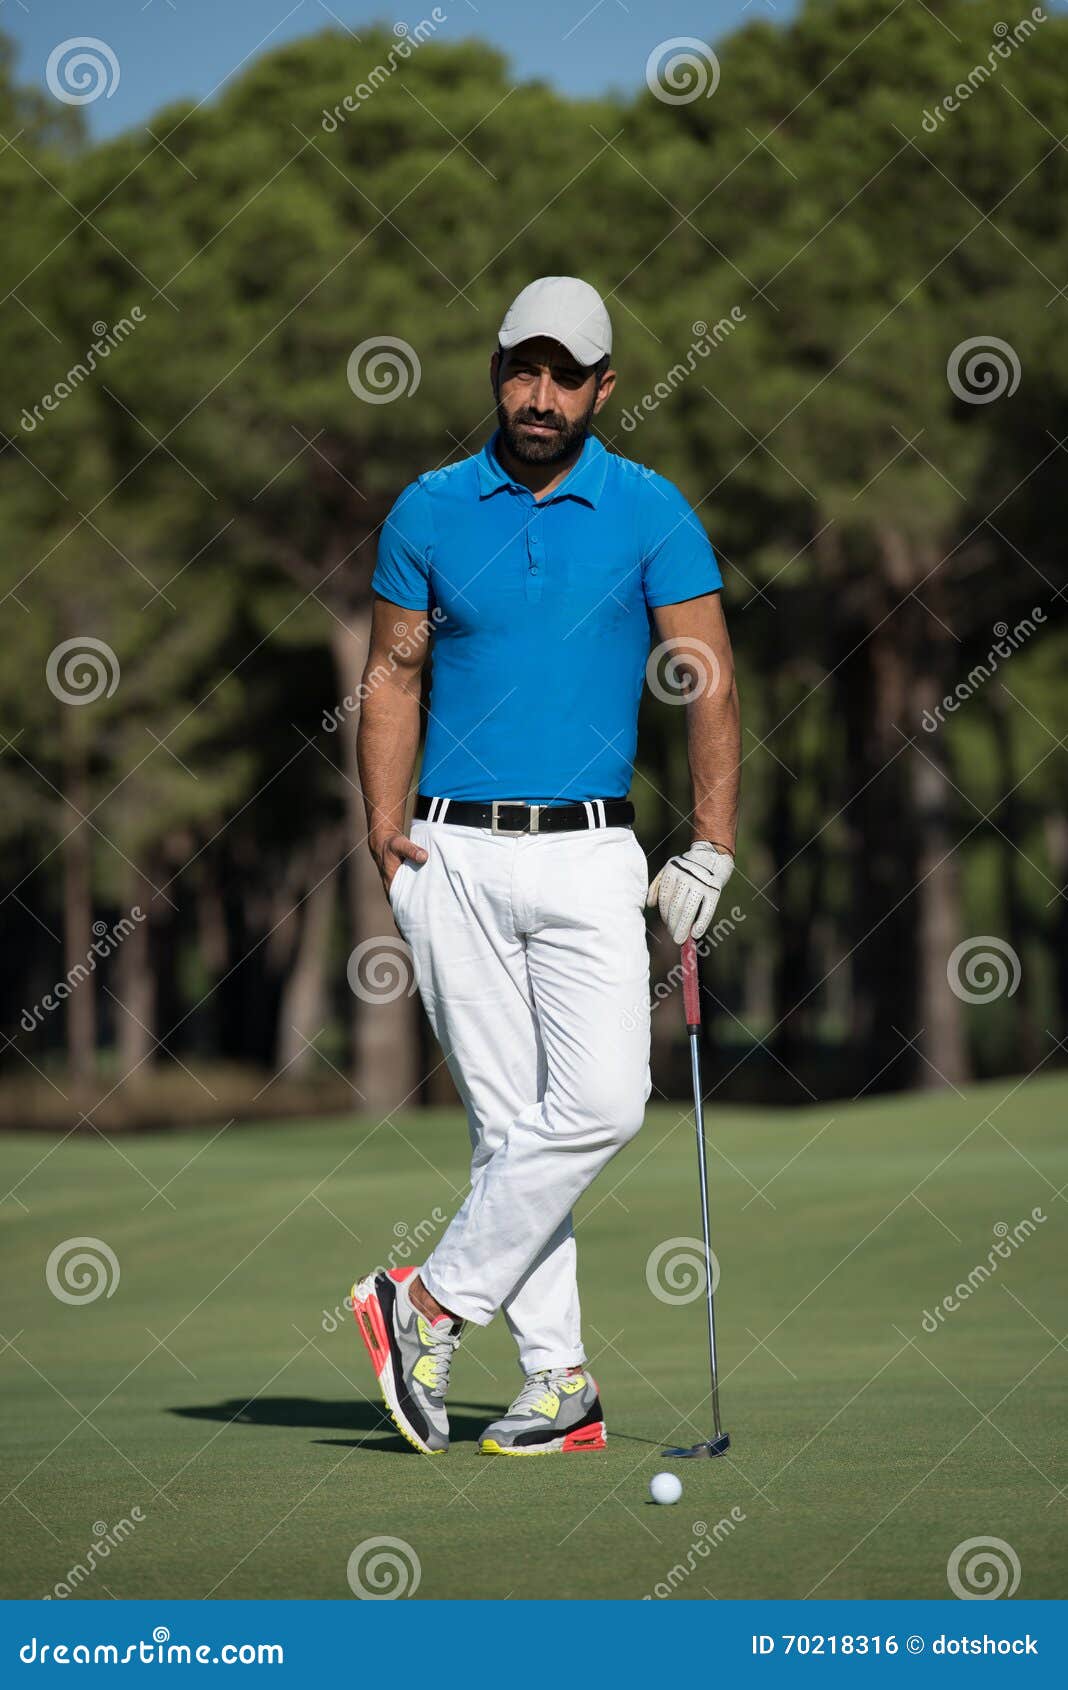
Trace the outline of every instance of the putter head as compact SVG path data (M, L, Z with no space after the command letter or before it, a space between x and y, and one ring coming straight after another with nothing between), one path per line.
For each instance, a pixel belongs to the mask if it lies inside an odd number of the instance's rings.
M724 1455L730 1447L730 1438L728 1432L722 1432L715 1437L691 1447L677 1447L664 1449L664 1456L671 1459L712 1458Z

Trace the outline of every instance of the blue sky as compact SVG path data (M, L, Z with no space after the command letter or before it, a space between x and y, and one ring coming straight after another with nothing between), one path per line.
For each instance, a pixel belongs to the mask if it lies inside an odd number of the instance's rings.
M19 81L45 84L45 66L53 48L71 37L86 36L106 41L118 60L121 75L114 93L82 107L91 134L101 137L144 122L165 102L187 96L202 100L234 73L237 66L277 44L340 23L357 33L373 22L417 24L432 11L435 0L397 0L373 5L360 0L0 0L0 29L15 39L19 50L16 71ZM648 53L667 37L692 36L713 43L741 22L758 17L781 22L797 10L795 0L606 0L436 0L448 18L437 33L445 41L475 34L504 49L521 77L541 77L570 94L592 94L613 88L629 92L641 86Z

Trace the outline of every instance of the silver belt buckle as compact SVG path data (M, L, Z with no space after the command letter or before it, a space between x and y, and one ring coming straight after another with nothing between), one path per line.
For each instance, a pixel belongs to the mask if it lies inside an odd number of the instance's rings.
M524 806L518 801L491 801L491 832L496 835L511 837L518 837L528 833L536 835L539 831L539 820L541 805ZM500 826L499 812L502 807L509 808L527 808L530 819L529 827L511 828Z

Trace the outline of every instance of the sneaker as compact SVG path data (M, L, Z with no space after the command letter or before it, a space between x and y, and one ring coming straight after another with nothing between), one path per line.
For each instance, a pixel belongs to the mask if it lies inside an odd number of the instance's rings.
M417 1271L414 1267L375 1273L353 1285L351 1296L357 1327L370 1356L386 1406L397 1429L417 1449L428 1454L444 1453L449 1446L449 1426L444 1404L452 1358L460 1338L462 1323L442 1316L430 1321L411 1304L408 1283Z
M506 1414L487 1428L480 1439L480 1452L486 1454L525 1456L606 1448L606 1429L596 1381L579 1368L546 1370L530 1375Z

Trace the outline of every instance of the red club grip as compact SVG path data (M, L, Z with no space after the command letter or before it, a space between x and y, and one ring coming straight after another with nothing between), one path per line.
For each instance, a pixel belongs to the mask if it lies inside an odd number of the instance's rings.
M700 1000L700 988L696 948L693 938L688 938L683 944L681 953L683 997L685 1016L688 1028L700 1026L701 1017Z

